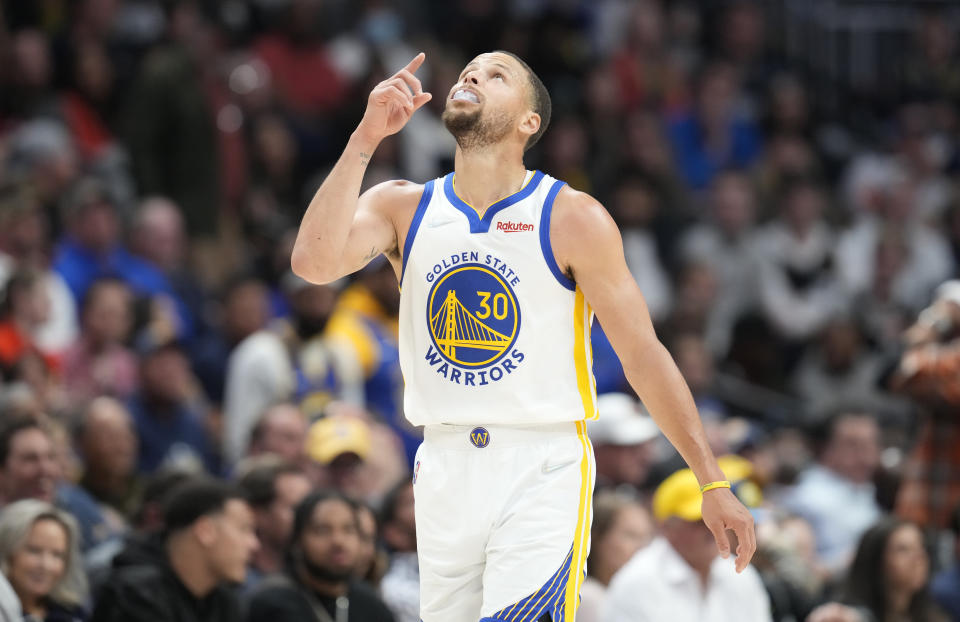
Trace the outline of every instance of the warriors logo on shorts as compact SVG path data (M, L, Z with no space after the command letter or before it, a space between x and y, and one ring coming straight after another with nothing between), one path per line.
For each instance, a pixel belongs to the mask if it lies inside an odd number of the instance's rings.
M453 364L465 368L481 369L494 364L506 355L517 338L520 327L520 311L514 292L504 278L490 267L479 264L464 264L441 275L435 282L428 297L427 320L432 341L442 357Z
M473 445L478 448L484 448L489 444L490 440L489 432L484 427L476 427L470 433L470 440Z

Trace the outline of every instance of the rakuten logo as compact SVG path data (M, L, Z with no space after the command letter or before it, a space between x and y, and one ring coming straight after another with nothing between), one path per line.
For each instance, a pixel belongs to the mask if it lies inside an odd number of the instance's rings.
M513 222L505 221L499 221L496 228L498 231L509 232L519 232L534 231L534 224Z

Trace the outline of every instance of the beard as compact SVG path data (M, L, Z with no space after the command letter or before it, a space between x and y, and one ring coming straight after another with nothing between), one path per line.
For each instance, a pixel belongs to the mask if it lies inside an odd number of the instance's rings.
M311 561L306 556L302 556L301 562L308 575L315 580L327 583L342 583L347 581L352 577L353 568L348 568L339 570L321 565Z
M481 106L471 112L453 111L448 106L441 115L445 126L454 137L460 148L464 151L485 147L499 142L508 135L511 128L511 120L503 113L496 114L489 118L484 118L482 114L483 110Z

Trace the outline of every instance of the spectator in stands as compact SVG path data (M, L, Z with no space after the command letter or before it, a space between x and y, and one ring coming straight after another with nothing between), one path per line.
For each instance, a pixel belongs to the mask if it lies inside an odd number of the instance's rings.
M239 601L230 585L244 582L247 565L258 547L252 510L239 490L220 481L200 479L184 483L171 492L164 511L163 552L159 561L151 560L118 569L100 593L92 617L92 622L235 622L240 619Z
M762 306L767 318L781 335L793 341L808 339L816 333L831 316L844 309L846 301L835 272L833 255L836 236L823 218L825 198L821 190L811 179L799 179L785 185L778 202L783 207L779 217L758 232L756 241L759 253L763 261L760 273L761 281L759 289Z
M276 580L262 583L262 587L251 599L246 622L300 622L311 619L345 620L349 622L393 622L394 617L373 590L362 583L351 580L355 569L359 543L356 504L344 496L328 492L318 492L310 495L297 507L287 560L286 572Z
M285 400L293 400L308 417L321 414L323 407L333 399L343 399L357 403L363 402L360 368L351 353L322 336L334 307L337 289L330 285L312 285L290 273L285 278L285 289L293 311L292 317L252 334L234 349L229 360L225 388L223 453L228 464L233 464L240 458L249 441L250 432L260 414L271 404Z
M145 473L163 466L177 465L197 469L205 469L212 473L219 472L219 461L209 434L206 409L199 387L190 373L189 364L181 347L176 342L152 343L149 338L141 345L140 390L128 404L134 420L140 445L139 470Z
M813 611L807 622L830 622L837 620L856 622L879 622L891 620L908 620L912 622L946 622L929 595L930 562L925 546L922 532L915 524L891 518L884 518L864 533L849 571L840 600L845 606L832 603Z
M653 512L662 535L634 555L612 578L600 619L604 622L633 622L637 620L670 620L674 622L729 621L746 622L771 622L769 599L757 571L750 565L738 576L732 558L722 560L717 553L717 542L702 521L701 510L702 495L696 477L688 468L673 473L656 489L653 499ZM724 458L720 458L720 466L726 473ZM641 589L644 597L637 598Z
M627 266L641 289L653 320L659 322L666 318L671 308L673 295L671 282L661 260L663 249L658 247L658 240L654 228L654 220L662 209L659 197L650 183L637 176L628 176L621 179L614 192L611 210L621 229Z
M385 602L399 622L417 622L419 618L419 591L420 579L417 548L413 484L409 481L404 481L396 486L385 498L381 511L382 538L389 552L389 566L381 584L381 591Z
M61 476L60 469L54 455L53 444L47 431L38 421L30 418L18 418L5 421L0 432L0 507L24 499L34 499L51 502L55 499L56 488Z
M366 464L372 453L372 443L371 426L361 417L345 414L335 414L326 417L312 424L308 432L306 447L308 456L324 468L329 479L328 484L337 491L352 498L372 501L376 499L381 482L376 480L374 471Z
M581 589L581 603L576 616L582 622L600 622L600 614L609 584L614 575L640 550L647 546L653 538L655 530L652 518L646 507L636 499L620 491L599 491L593 499L593 521L591 529L591 549L587 564L588 574Z
M32 187L36 194L36 198L48 218L53 214L53 221L57 222L56 213L58 204L69 187L75 183L80 171L77 155L72 138L62 123L50 118L34 118L25 122L9 135L9 155L6 168L14 175L22 179Z
M861 330L853 317L844 315L832 318L824 326L817 341L809 345L793 374L792 383L795 393L802 401L802 409L809 421L815 421L842 404L858 404L877 412L893 410L892 400L880 392L879 383L885 361L868 348Z
M635 398L626 394L615 393L599 396L598 401L599 418L588 423L588 433L593 444L597 468L597 488L622 486L642 487L646 483L654 458L653 442L659 435L659 431L652 419Z
M738 109L740 87L736 70L728 64L717 62L707 67L699 78L696 108L674 119L670 125L670 137L677 160L677 166L688 185L695 189L706 189L720 170L730 167L745 168L754 162L761 149L761 137L754 122L741 113Z
M710 187L710 220L689 228L680 241L679 251L682 264L687 265L695 263L710 266L716 277L716 300L712 306L706 327L708 343L715 354L721 355L726 353L733 325L739 316L756 305L761 261L755 243L754 223L756 208L754 192L748 179L742 172L727 170L717 175Z
M296 405L290 403L282 402L267 409L252 430L247 456L255 456L266 454L274 454L294 464L303 464L306 459L307 420Z
M398 333L399 293L395 274L389 260L381 258L370 263L359 273L358 280L341 293L327 329L327 335L346 344L354 354L363 371L365 381L364 388L365 408L388 425L403 439L408 463L412 468L414 455L422 439L422 432L409 424L404 417L402 405L403 381L399 365Z
M81 336L63 355L62 375L65 388L69 397L73 402L82 404L99 395L108 395L124 400L131 398L138 387L138 365L136 355L126 346L133 324L133 297L130 289L121 279L105 278L96 281L88 288L81 307Z
M80 535L79 545L84 553L117 536L122 527L121 521L111 521L109 517L86 491L64 479L64 465L56 450L55 439L56 425L28 417L8 417L0 428L0 506L24 499L35 499L53 503L72 514L78 524Z
M115 399L105 396L94 399L81 414L76 435L78 448L83 460L83 473L79 484L98 501L116 512L126 520L130 520L140 505L143 481L137 473L138 453L138 442L131 415L123 404Z
M256 531L260 546L251 560L246 583L247 588L254 588L264 576L282 571L285 548L289 542L293 524L294 509L311 491L312 486L308 477L296 463L291 463L276 455L263 455L240 464L243 470L237 483L243 491L254 513Z
M163 197L151 197L142 201L136 213L131 232L131 251L148 262L163 274L170 286L171 295L178 309L178 316L184 324L181 328L180 337L189 341L201 331L199 324L203 319L204 309L204 297L197 275L186 268L186 232L181 212L172 201Z
M934 288L950 276L954 268L949 248L941 232L930 228L920 220L916 210L916 182L898 167L893 167L879 189L873 205L874 213L861 214L852 227L839 238L837 246L837 267L844 286L852 293L863 293L870 289L877 272L885 268L877 255L885 244L895 241L901 246L902 257L893 270L888 267L890 298L906 308L918 311L926 304Z
M87 603L87 582L83 570L79 547L79 532L72 516L44 501L27 499L6 506L0 514L0 569L10 582L20 602L25 620L40 622L85 622L88 618L83 608Z
M29 355L40 358L48 369L55 367L56 362L54 358L41 353L34 340L34 333L48 320L49 306L47 294L41 274L34 270L27 269L15 273L7 282L4 293L0 323L0 370L6 378L17 377L22 374L21 365Z
M234 348L245 339L265 327L270 319L270 301L268 287L258 278L247 275L239 275L230 279L224 287L220 308L219 321L213 329L198 336L191 346L191 358L194 371L203 386L208 398L215 404L223 403L229 356Z
M904 334L907 348L899 362L894 381L896 388L916 399L929 413L922 423L918 441L905 468L896 503L897 514L925 526L943 528L948 525L951 510L960 502L960 479L956 475L960 466L960 425L955 415L960 404L960 386L957 382L957 371L960 365L960 281L952 280L941 285L932 304L920 314L917 320Z
M949 615L952 622L960 622L960 505L957 505L951 517L950 532L953 538L953 557L951 565L944 569L933 578L930 588L931 594L936 603Z
M139 296L170 296L170 288L162 273L145 261L131 254L123 244L120 218L113 201L103 184L94 178L87 177L77 182L65 200L64 222L66 231L57 248L54 260L54 267L65 279L76 301L83 300L91 284L103 277L115 277L124 281Z
M50 224L39 203L36 191L21 181L13 180L6 184L0 184L0 281L4 286L17 270L32 269L40 272L49 305L47 320L35 329L32 336L40 350L49 354L58 355L75 340L78 328L76 306L70 291L62 277L50 267L49 247L50 243Z
M817 462L799 475L797 486L782 499L785 507L808 520L813 527L817 540L817 552L823 564L835 573L847 567L862 533L880 517L881 511L876 498L876 489L873 481L880 464L880 442L878 425L873 415L861 411L841 409L826 418L816 430Z

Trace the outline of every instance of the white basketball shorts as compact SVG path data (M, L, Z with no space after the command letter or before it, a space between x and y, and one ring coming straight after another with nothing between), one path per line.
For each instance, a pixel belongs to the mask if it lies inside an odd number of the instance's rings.
M535 622L548 613L552 622L573 622L586 569L591 523L591 505L595 476L594 456L583 422L530 426L481 426L435 425L425 427L425 438L416 455L414 481L416 525L421 585L421 620L427 622Z

